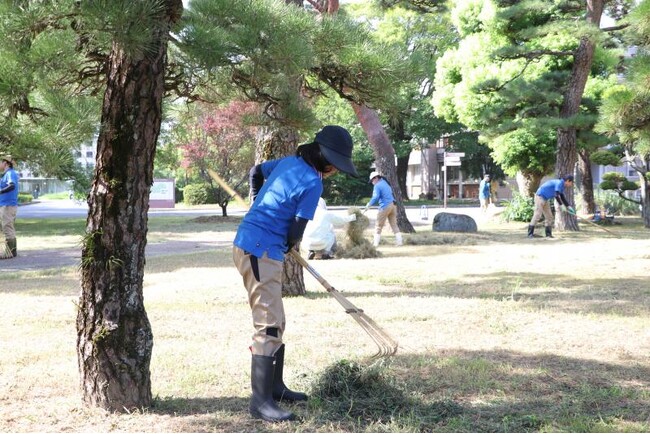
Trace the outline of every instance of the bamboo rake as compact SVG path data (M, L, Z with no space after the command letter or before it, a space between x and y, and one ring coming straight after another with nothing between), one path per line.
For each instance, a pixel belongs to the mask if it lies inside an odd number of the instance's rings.
M297 251L292 249L290 253L298 263L317 279L324 287L345 309L346 313L350 314L379 347L378 353L372 357L385 357L394 355L397 351L399 343L392 338L373 320L365 314L363 310L358 308L353 304L341 293L337 290L324 279Z
M4 234L0 230L0 259L5 259L14 257L13 256L13 254L7 242L6 243L6 238Z
M616 232L611 231L606 228L591 221L590 220L580 216L575 213L570 213L572 212L569 213L577 217L580 221L588 223L598 228L603 230L616 237L617 238L621 238L620 235L615 233Z

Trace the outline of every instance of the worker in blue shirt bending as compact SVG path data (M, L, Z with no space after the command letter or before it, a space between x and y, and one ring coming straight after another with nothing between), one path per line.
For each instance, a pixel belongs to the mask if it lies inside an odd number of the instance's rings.
M239 226L234 240L233 260L243 279L252 313L254 332L250 349L252 353L251 376L252 396L248 410L254 418L274 422L294 419L295 415L279 407L274 401L305 401L308 397L303 393L288 390L283 381L284 350L283 337L286 322L282 298L283 261L286 253L301 241L308 220L313 219L323 188L322 180L340 171L355 177L359 176L351 160L353 144L351 136L345 128L329 125L316 134L313 142L299 146L295 155L262 163L253 167L249 175L252 205Z
M560 206L560 209L564 212L575 214L574 208L570 206L564 194L565 188L573 186L574 178L570 175L566 175L561 178L548 181L541 185L536 192L534 200L534 214L528 226L528 238L534 237L535 224L540 220L542 215L545 217L545 236L552 238L552 227L554 222L554 218L550 206L550 202L554 197Z

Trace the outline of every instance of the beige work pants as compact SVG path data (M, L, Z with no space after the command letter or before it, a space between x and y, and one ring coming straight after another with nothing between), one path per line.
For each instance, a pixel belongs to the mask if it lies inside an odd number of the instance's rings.
M397 208L395 204L391 204L384 209L378 211L375 229L375 234L380 235L387 220L394 234L401 232L397 224Z
M549 201L538 195L535 195L534 202L535 207L533 216L530 222L530 225L533 226L539 221L542 215L545 217L545 227L552 227L554 222L554 218L550 206L550 201Z
M0 206L0 220L2 232L3 232L6 239L16 239L15 225L14 227L17 211L17 206Z
M243 278L244 285L248 293L248 299L252 312L254 331L252 338L251 350L253 355L273 356L282 344L282 337L286 323L282 297L282 282L283 262L271 259L265 254L261 259L249 254L238 247L233 246L233 262ZM268 329L277 329L277 336L268 333Z

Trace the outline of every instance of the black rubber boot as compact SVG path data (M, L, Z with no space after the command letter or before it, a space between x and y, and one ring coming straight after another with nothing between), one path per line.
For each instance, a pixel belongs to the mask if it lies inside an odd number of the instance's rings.
M249 410L252 417L271 422L279 422L295 419L295 415L278 407L272 396L272 392L274 373L274 357L256 355L252 355L251 374L251 384L253 394L250 403Z
M17 255L17 242L15 238L13 239L7 239L6 241L11 251L13 257L16 257Z
M529 225L528 228L528 238L532 238L534 237L534 233L535 227L534 225Z
M274 400L290 402L301 401L307 401L308 398L306 394L299 392L294 392L287 388L283 381L283 375L284 355L285 345L282 344L275 354L275 364L273 388L272 396Z
M546 226L545 229L545 236L549 238L553 238L552 232L552 228L550 226Z

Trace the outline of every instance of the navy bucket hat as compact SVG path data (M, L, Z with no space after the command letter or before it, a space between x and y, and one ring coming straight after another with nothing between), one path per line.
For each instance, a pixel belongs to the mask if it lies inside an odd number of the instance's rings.
M320 145L321 152L328 161L340 171L350 175L357 178L359 175L351 159L352 155L353 142L350 133L344 128L340 126L329 125L322 128L316 135L314 141Z

